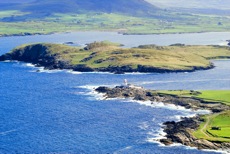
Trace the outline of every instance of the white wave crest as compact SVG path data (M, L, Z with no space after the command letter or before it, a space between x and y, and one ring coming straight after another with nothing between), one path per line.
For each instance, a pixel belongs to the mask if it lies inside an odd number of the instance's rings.
M5 132L0 132L0 135L4 136L13 132L17 131L17 129L12 129L14 130L4 131Z

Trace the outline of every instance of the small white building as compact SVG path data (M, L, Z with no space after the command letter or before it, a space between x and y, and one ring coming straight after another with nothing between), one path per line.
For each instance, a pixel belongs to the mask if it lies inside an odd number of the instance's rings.
M130 88L134 88L141 89L144 87L141 87L128 83L127 79L124 79L124 87Z

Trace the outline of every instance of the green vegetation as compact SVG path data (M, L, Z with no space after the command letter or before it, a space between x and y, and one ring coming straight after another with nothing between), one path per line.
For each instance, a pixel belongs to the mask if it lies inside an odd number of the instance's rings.
M163 20L159 17L154 18L138 17L133 17L125 15L103 13L89 14L61 14L59 13L48 16L41 19L28 19L21 16L20 15L20 19L16 19L15 20L16 16L10 17L9 11L5 16L8 19L4 19L4 13L4 12L0 12L0 31L0 35L7 35L27 33L44 33L44 34L56 32L77 31L86 31L99 30L106 31L116 31L125 33L130 34L148 34L153 33L157 34L162 33L175 33L182 32L180 33L198 32L221 31L230 31L230 22L229 18L223 17L204 16L194 15L186 15L177 13L165 15ZM218 21L222 21L222 25L218 25ZM13 20L9 22L7 20Z
M25 1L21 3L3 3L0 7L0 36L17 34L24 35L39 33L46 34L55 32L78 31L93 31L97 30L108 31L116 31L129 34L145 34L174 33L180 33L220 31L230 31L230 18L227 16L210 15L182 13L173 11L164 10L154 6L144 1L136 0L125 1L123 0L114 0L110 1L106 0L94 1L96 0L87 0L81 1L69 0L64 2L60 0L41 0L39 1Z
M69 63L75 65L80 64L84 64L89 67L94 68L106 68L110 66L128 66L133 69L137 69L138 65L173 71L187 71L194 70L194 67L205 68L210 67L209 58L230 57L230 52L229 48L225 47L213 46L155 46L154 48L150 48L146 47L145 49L141 48L120 48L118 44L104 41L106 42L96 42L89 44L83 49L57 44L42 44L52 54L58 55L59 59L71 62ZM32 44L28 46L18 47L16 50L23 52L27 49L33 46Z
M205 90L197 91L181 90L174 90L170 91L158 91L161 93L165 94L176 95L182 97L193 97L202 99L207 101L211 101L220 102L226 104L226 105L230 105L230 90Z
M230 121L230 111L226 111L218 114L207 115L203 117L205 121L205 122L201 124L198 130L194 132L194 135L198 138L200 138L212 141L230 142Z
M211 90L207 91L201 91L201 94L196 97L208 100L214 100L222 102L226 104L226 105L230 105L230 90L222 90L216 91L218 90L214 91Z
M210 126L208 130L207 130L212 136L219 137L228 138L230 142L230 111L227 111L223 113L218 115L214 118L212 118L210 122ZM217 131L212 129L209 129L213 127L218 127L222 130Z
M208 115L203 116L205 122L201 124L198 130L194 132L194 135L198 138L200 138L212 141L230 142L230 112L229 110L220 113ZM192 97L204 99L204 100L209 101L220 102L230 106L230 90L214 90L196 91L180 90L178 91L158 91L161 93L173 95L176 95L182 97Z

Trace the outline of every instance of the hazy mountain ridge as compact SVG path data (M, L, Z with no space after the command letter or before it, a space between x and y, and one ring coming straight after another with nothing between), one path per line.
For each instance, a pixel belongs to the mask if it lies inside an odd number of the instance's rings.
M200 8L207 9L219 9L223 10L230 9L230 1L224 0L208 0L210 1L204 0L191 0L188 2L184 0L151 0L145 0L148 2L154 5L165 8L191 8L202 9Z
M0 5L0 9L8 10L13 9L17 9L24 12L31 12L32 14L45 13L80 13L93 12L114 13L125 14L129 15L138 16L143 16L150 15L157 10L159 10L160 9L156 7L143 0L131 0L127 1L121 0L84 0L85 1L79 0L68 0L64 1L60 0L24 0L19 3L19 0L11 0L11 4L3 2L0 2L1 6Z
M225 15L229 15L230 13L230 1L224 0L208 0L210 1L204 0L191 0L188 2L184 0L173 0L175 1L169 0L146 0L146 2L148 2L161 8L168 9L172 11L178 11L190 13L210 14Z

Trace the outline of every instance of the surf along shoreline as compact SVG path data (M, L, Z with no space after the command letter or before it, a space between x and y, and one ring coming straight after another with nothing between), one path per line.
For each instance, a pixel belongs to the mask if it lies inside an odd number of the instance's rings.
M210 115L214 114L218 114L226 110L230 110L230 106L220 103L221 102L208 101L201 99L194 98L188 97L184 97L173 95L160 93L156 91L152 90L148 90L143 88L132 85L123 85L121 86L117 86L112 88L101 86L95 89L96 92L103 94L105 99L118 98L130 98L137 101L151 101L153 105L158 102L164 103L166 106L172 104L177 106L181 106L187 109L198 110L207 110L212 111ZM200 114L193 117L182 117L180 121L177 122L173 121L168 121L163 123L163 128L166 135L164 138L156 140L165 145L170 145L174 143L178 143L186 146L195 147L199 149L208 150L218 150L225 151L229 152L230 143L228 142L213 141L205 139L196 138L192 133L196 130L200 128L201 123L205 122L204 118ZM192 93L196 93L196 91L189 91Z
M95 42L89 44L84 48L71 47L66 45L45 43L41 43L26 45L24 45L17 47L10 52L0 56L0 61L11 60L16 60L31 63L38 67L42 66L49 70L56 69L70 69L74 71L85 72L108 72L117 74L121 74L133 72L150 73L164 73L193 72L199 70L205 70L215 68L214 64L209 60L214 59L221 59L225 58L229 60L230 56L229 48L220 46L186 46L183 44L176 44L169 46L144 45L134 48L125 49L120 47L120 44L109 42ZM169 58L171 60L164 60Z

